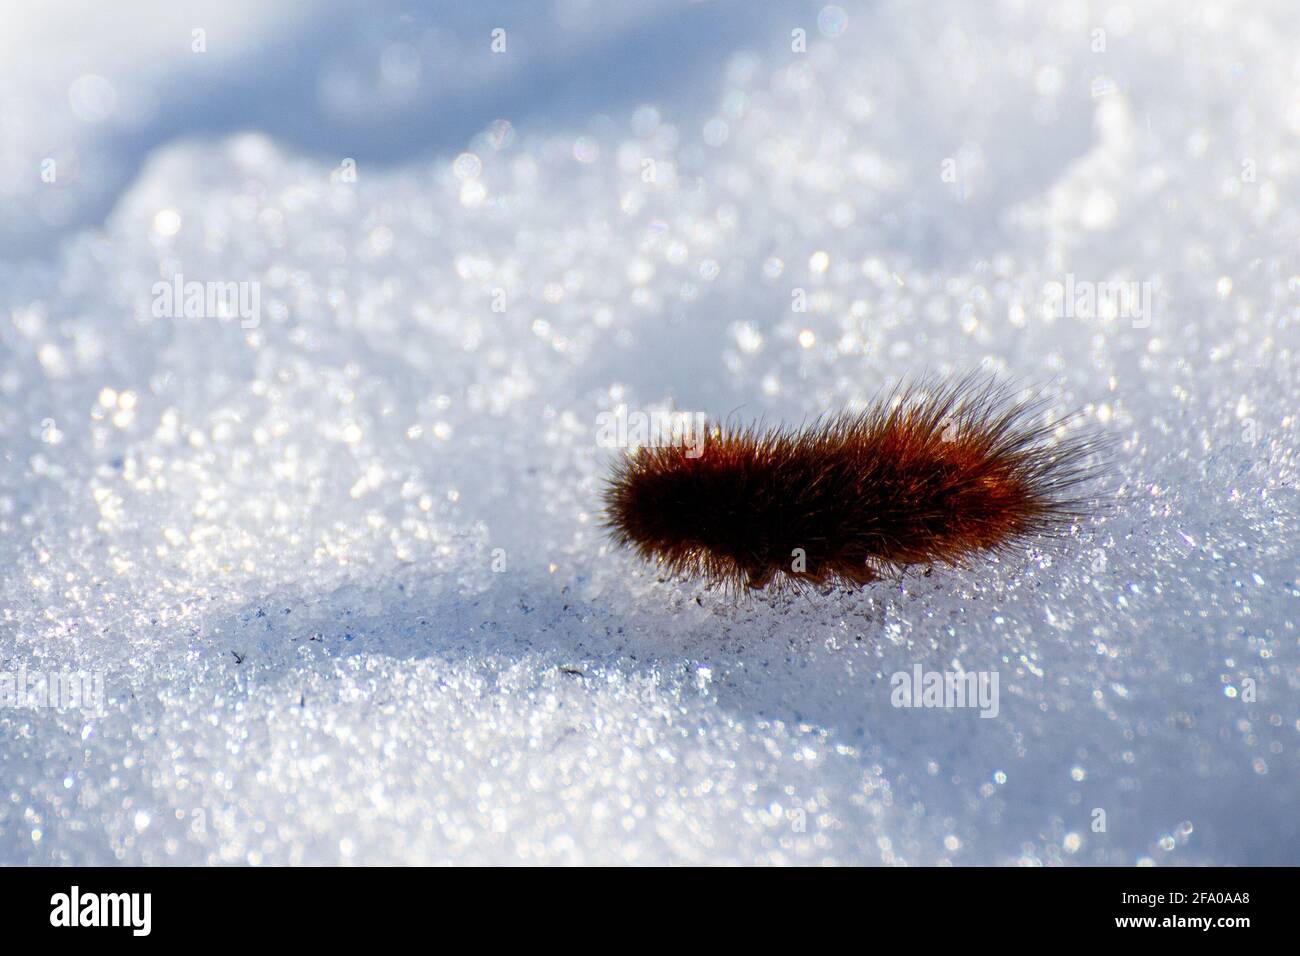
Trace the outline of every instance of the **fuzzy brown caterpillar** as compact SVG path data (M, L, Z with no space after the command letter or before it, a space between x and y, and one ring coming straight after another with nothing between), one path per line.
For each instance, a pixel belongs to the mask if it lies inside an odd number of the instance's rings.
M1038 422L1042 401L1015 402L1006 387L970 374L949 384L922 383L892 394L861 413L843 413L801 430L708 426L704 435L682 443L637 449L620 459L605 489L606 525L616 542L659 564L670 575L699 577L713 585L756 589L770 584L859 586L913 565L962 564L978 553L997 553L1020 548L1031 536L1060 534L1088 511L1079 486L1095 474L1087 463L1100 443L1093 433L1057 438L1058 425Z

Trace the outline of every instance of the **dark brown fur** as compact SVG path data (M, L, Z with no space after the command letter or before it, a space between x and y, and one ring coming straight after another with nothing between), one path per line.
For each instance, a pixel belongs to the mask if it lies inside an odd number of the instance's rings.
M844 413L802 430L708 427L699 457L689 456L690 444L641 448L621 458L605 490L606 522L614 539L673 575L701 577L713 585L762 589L775 580L785 584L859 586L912 565L961 564L976 553L1013 550L1029 536L1060 533L1084 513L1086 501L1074 493L1093 474L1084 463L1097 446L1097 437L1087 434L1052 442L1055 425L1034 423L1042 402L1013 403L1006 389L972 375L947 385L922 384L890 396L861 414Z

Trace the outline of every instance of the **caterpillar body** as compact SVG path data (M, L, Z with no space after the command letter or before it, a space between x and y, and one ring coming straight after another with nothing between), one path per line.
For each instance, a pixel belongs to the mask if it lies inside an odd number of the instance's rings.
M1097 473L1088 463L1103 442L1094 431L1058 436L1058 424L1041 422L1042 400L1014 401L1009 388L970 374L948 384L924 381L886 396L861 413L839 413L803 429L707 426L701 439L633 450L617 462L604 490L606 526L614 539L673 576L698 577L710 585L757 590L774 583L798 588L828 584L857 587L914 565L963 565L976 555L1021 549L1034 536L1061 534L1089 512L1082 486Z

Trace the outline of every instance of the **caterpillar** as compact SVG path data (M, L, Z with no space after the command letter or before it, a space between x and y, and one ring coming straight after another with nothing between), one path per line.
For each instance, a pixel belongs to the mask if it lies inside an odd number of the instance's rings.
M825 585L855 588L916 565L963 566L978 555L1018 551L1034 536L1059 536L1088 514L1089 500L1081 487L1098 473L1089 463L1106 441L1087 428L1058 438L1058 424L1040 421L1044 399L1014 400L1011 389L977 373L945 383L927 380L891 392L861 412L842 412L798 429L706 423L703 435L685 436L690 440L637 448L621 456L603 488L604 527L616 543L657 564L670 577L700 577L707 585L742 590L791 585L797 589Z

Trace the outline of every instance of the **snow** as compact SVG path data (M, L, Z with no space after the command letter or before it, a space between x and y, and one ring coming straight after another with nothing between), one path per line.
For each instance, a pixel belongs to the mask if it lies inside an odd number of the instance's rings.
M62 25L18 19L6 36L0 273L0 674L89 674L103 681L103 706L24 706L0 696L0 863L497 863L1300 864L1297 430L1300 214L1286 201L1300 178L1300 94L1294 5L1282 3L617 4L558 2L433 16L379 3L271 15L243 2L171 17L94 15L94 4L65 4ZM1024 559L916 573L851 594L740 599L669 580L609 545L599 526L599 486L614 453L595 440L601 412L674 408L793 424L866 400L904 378L979 367L1046 392L1117 440L1097 517ZM998 674L998 711L895 707L890 678L923 670ZM256 312L156 306L177 277L255 292ZM206 16L207 53L189 46ZM43 158L68 176L42 183Z

